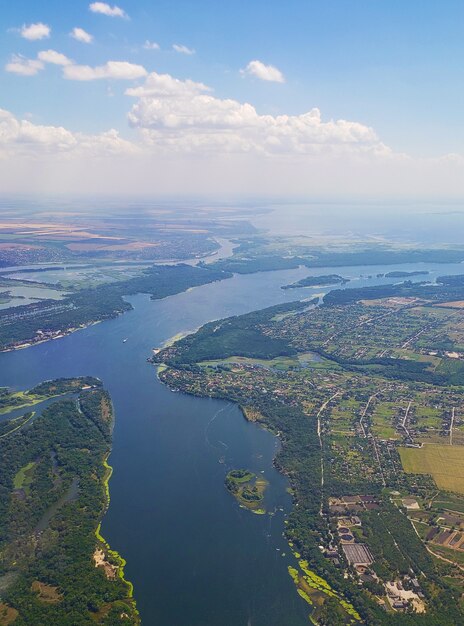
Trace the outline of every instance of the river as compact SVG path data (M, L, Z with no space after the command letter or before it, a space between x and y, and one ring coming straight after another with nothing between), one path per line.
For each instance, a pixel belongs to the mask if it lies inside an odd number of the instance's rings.
M135 585L135 596L145 626L302 626L308 623L308 607L298 595L286 569L292 558L283 537L284 519L291 506L286 479L273 468L272 461L279 443L271 434L245 421L238 407L227 402L173 393L158 381L155 369L146 361L153 349L178 333L194 329L208 321L319 293L323 289L283 290L279 287L311 274L333 273L333 268L311 271L300 269L238 276L156 301L143 294L129 298L135 309L117 318L87 328L66 337L22 350L0 354L0 384L24 390L46 379L90 374L101 378L113 399L116 417L111 462L115 470L110 483L111 503L102 525L102 534L127 560L126 575ZM276 515L258 516L240 508L223 486L227 470L242 467L263 473L270 483L267 505ZM387 279L366 278L393 270L427 268L435 274L463 273L462 265L414 265L336 268L337 273L353 279L346 287L392 282Z

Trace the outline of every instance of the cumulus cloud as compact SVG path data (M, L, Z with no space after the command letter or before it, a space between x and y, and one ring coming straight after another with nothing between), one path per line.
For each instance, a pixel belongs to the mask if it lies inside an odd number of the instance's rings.
M245 67L247 68L241 70L242 75L248 75L256 77L264 81L283 83L285 82L285 78L281 71L277 68L271 65L267 65L262 62L258 60L253 60Z
M122 9L116 5L112 6L106 3L102 2L94 2L89 5L89 10L94 13L102 14L107 16L114 17L128 18L127 13Z
M173 44L172 48L177 52L181 54L190 55L191 55L195 54L195 50L184 45L180 44Z
M177 79L169 74L147 73L142 66L113 61L99 67L62 65L64 74L78 80L145 77L143 84L131 86L124 93L135 100L128 115L136 140L128 142L113 129L97 134L83 134L59 126L39 125L0 109L0 186L13 192L23 189L25 179L29 189L45 191L106 191L178 193L181 178L183 193L220 193L229 192L290 194L355 193L464 193L464 159L462 155L449 155L434 159L418 159L395 153L381 141L373 129L357 121L325 119L317 107L299 115L262 115L252 104L215 96L211 88L201 82ZM12 70L27 75L34 74L53 58L61 60L58 52L49 50L42 53L44 61L15 57L10 62L21 67Z
M151 42L148 40L146 40L143 46L144 49L149 50L159 50L160 48L159 44L155 42Z
M103 65L94 67L86 65L69 65L65 67L63 74L66 79L81 81L90 81L102 79L129 80L145 77L148 73L143 66L124 61L110 61Z
M145 141L155 147L185 152L216 152L255 153L271 155L281 154L306 155L353 153L388 154L389 150L379 139L373 129L358 122L343 120L323 120L319 109L315 108L300 115L260 115L250 103L241 103L233 99L223 99L215 97L206 85L189 80L181 81L170 76L153 73L147 77L144 85L126 90L126 95L138 98L129 114L129 124L141 130Z
M183 99L193 98L198 94L212 91L207 85L187 79L188 80L180 80L168 74L160 74L153 72L147 78L144 84L138 87L132 88L128 88L125 92L125 94L132 97L140 98L167 99Z
M29 25L25 24L21 27L20 32L21 37L31 41L39 40L49 38L51 33L51 28L47 25L41 22L33 23Z
M28 59L20 55L13 55L10 60L5 66L5 70L8 72L17 74L23 76L34 76L45 67L42 61L35 59Z
M83 29L78 27L76 27L70 32L70 36L76 40L83 43L90 44L93 40L93 36L87 32Z
M136 146L120 137L118 132L114 129L97 135L88 135L81 133L74 133L60 126L50 126L34 124L27 120L20 120L8 111L0 109L0 156L11 156L15 155L33 157L45 154L76 154L80 155L131 154L138 152Z
M40 51L38 54L38 60L42 62L62 66L67 66L73 63L67 56L54 50L49 49L45 51Z

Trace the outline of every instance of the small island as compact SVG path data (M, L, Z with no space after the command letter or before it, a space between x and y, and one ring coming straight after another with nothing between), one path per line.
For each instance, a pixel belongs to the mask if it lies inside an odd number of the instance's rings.
M229 470L225 480L225 485L229 492L236 498L240 505L250 510L256 514L265 514L266 510L262 506L265 491L268 484L264 478L257 478L255 474L245 469Z
M428 275L430 272L426 270L408 271L401 271L397 270L399 271L392 271L385 274L386 279L387 278L403 278L421 275Z
M282 289L292 289L308 287L320 287L338 284L346 284L350 280L336 274L331 274L329 275L313 276L309 276L302 279L296 282L286 285L282 286Z

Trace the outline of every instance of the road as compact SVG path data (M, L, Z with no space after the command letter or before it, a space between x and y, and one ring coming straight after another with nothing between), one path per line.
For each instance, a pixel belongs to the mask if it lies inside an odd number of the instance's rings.
M317 432L319 440L321 452L321 497L320 510L319 512L322 517L323 513L323 505L324 491L323 493L324 485L324 467L323 444L322 432L321 417L322 413L332 400L339 396L343 392L338 391L322 404L318 411L317 416Z
M455 418L455 407L453 407L452 410L451 417L450 430L449 434L450 438L450 445L453 445L453 429Z

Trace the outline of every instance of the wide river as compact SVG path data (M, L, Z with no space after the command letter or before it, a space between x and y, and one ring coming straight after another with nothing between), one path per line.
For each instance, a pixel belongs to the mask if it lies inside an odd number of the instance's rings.
M153 349L178 333L194 329L208 321L319 293L321 289L283 290L279 287L309 274L337 273L353 279L346 287L392 282L388 279L366 278L392 270L425 268L432 271L431 279L438 274L463 273L463 265L425 265L393 266L280 271L241 276L194 289L162 300L152 301L145 294L130 298L135 310L66 337L23 350L0 354L0 385L24 390L45 379L89 374L101 378L113 399L116 417L111 463L115 469L110 483L111 503L101 529L111 546L127 559L126 576L132 581L143 622L146 626L300 626L308 624L308 607L297 594L286 567L293 561L282 535L291 504L286 481L271 464L279 443L271 434L245 421L238 407L230 403L173 393L158 381L155 369L146 361ZM259 516L240 508L223 486L227 470L242 467L263 473L270 483L266 506L276 514Z

